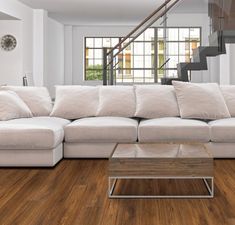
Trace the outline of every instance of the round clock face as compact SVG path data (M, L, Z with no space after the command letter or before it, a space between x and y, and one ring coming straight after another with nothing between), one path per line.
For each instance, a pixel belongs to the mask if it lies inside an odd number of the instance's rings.
M1 42L1 48L6 51L10 51L14 50L17 44L16 38L14 36L10 35L6 35L2 37Z

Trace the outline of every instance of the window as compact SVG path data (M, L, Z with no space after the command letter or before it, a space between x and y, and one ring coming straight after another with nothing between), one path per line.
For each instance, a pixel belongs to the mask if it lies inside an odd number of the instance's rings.
M163 76L173 77L177 77L177 64L180 62L190 62L190 58L192 57L193 49L197 48L200 44L201 38L201 28L175 28L167 28L165 32L162 28L149 28L123 51L117 56L117 66L115 67L116 83L152 83L159 82ZM101 37L87 37L85 40L85 80L102 80L102 47L112 48L123 38L111 37L105 38ZM169 62L164 67L160 68L169 58ZM164 33L166 34L166 40L164 37Z
M102 80L102 56L103 58L102 48L105 47L111 48L115 46L120 40L119 38L85 38L85 80Z
M177 64L181 62L190 62L191 58L192 58L193 50L200 46L201 42L201 28L178 28L175 27L171 28L166 28L166 39L164 39L164 32L163 28L157 28L157 34L156 36L158 49L157 50L157 56L158 68L160 68L166 60L170 60L163 69L157 69L156 75L158 79L158 82L160 82L161 78L165 76L168 77L177 77Z

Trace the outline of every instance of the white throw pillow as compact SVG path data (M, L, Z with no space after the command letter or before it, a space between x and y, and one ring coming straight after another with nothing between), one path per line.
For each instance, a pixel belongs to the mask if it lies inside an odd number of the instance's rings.
M11 86L4 86L6 87L1 87L2 90L10 90L16 92L19 97L24 101L31 111L33 115L33 116L37 117L38 116L49 116L51 112L52 108L52 103L51 98L47 89L48 88L42 87L29 87Z
M149 119L165 117L179 117L180 115L177 101L174 89L175 88L171 86L161 85L139 85L141 86L136 86L136 111L135 116L137 117Z
M0 91L0 121L4 121L14 119L21 118L25 118L32 117L32 114L30 110L26 104L24 102L15 92L11 91Z
M85 117L91 117L96 115L97 107L98 109L99 99L99 89L98 87L86 86L56 86L56 98L54 107L52 111L51 116L55 117L59 117L67 119L77 119Z
M135 99L134 87L132 86L103 86L101 87L100 88L100 94L99 92L100 100L99 107L97 112L97 116L105 116L130 117L134 117L136 108Z
M198 119L213 120L231 117L222 94L218 85L219 84L213 83L200 84L172 81L175 89L178 102L181 116L181 118L191 118Z
M231 116L234 117L235 117L235 85L224 85L220 87L225 100L227 106L229 110Z

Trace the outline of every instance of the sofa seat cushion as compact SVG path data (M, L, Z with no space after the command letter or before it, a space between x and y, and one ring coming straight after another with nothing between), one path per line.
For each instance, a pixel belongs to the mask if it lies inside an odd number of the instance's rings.
M138 121L133 119L118 117L92 117L90 118L85 118L77 120L65 127L65 141L72 143L85 142L91 143L89 142L98 143L105 142L103 143L129 142L133 142L137 141L137 137Z
M70 123L70 121L65 119L49 117L33 117L35 118L19 119L12 120L6 121L0 121L0 149L25 149L23 150L32 149L41 149L39 150L48 149L52 149L56 147L63 141L64 137L64 126Z
M175 117L171 117L167 118L163 118L146 120L142 120L139 125L138 133L138 137L140 142L169 142L180 141L201 142L208 142L210 138L209 137L209 127L207 123L202 121L189 119L183 119Z
M209 123L210 129L211 142L226 143L235 143L235 118L227 118L229 119L224 119L212 121Z

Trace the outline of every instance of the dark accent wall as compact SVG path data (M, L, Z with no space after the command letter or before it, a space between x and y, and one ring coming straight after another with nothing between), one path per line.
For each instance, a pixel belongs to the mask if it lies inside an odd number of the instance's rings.
M235 0L210 0L209 3L209 15L212 21L212 27L213 31L226 30L235 30Z

